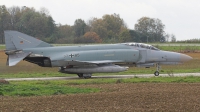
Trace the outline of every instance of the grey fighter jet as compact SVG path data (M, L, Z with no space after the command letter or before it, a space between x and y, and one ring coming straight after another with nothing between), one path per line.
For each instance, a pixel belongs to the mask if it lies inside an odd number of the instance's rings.
M151 45L140 43L125 43L113 44L91 45L65 46L61 46L55 47L47 43L28 35L21 33L17 31L4 31L6 48L5 52L8 56L7 63L8 66L13 66L22 60L24 60L38 65L42 67L60 67L59 72L66 73L76 74L80 77L89 78L92 76L92 73L102 73L119 72L127 70L129 68L126 66L147 67L152 67L156 65L157 70L154 72L155 76L159 76L160 65L169 65L180 64L183 62L193 59L189 56L184 54L179 53L160 50L157 48Z

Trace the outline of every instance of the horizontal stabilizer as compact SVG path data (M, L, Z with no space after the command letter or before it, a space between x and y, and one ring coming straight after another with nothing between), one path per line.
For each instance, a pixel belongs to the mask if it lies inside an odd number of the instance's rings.
M7 65L10 66L14 66L15 65L22 60L31 53L15 53L17 54L13 54L8 56Z

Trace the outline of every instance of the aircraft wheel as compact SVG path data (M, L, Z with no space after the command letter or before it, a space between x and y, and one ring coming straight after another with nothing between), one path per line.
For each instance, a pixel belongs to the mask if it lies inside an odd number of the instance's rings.
M91 76L84 76L85 79L87 79L91 78Z
M154 75L157 76L159 76L159 72L157 71L155 71Z
M83 74L79 73L80 74L77 74L79 78L83 78Z
M87 79L92 77L92 74L83 74L83 78Z

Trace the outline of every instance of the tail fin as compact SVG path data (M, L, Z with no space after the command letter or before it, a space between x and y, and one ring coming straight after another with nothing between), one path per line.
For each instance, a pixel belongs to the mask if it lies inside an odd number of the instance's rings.
M16 31L6 30L8 31L4 31L5 39L6 49L7 51L14 50L21 50L25 48L43 47L49 47L53 46L47 43L37 39L31 36L24 34L20 32Z
M15 65L22 60L27 56L31 53L29 53L23 52L23 49L27 48L44 47L49 47L53 46L47 43L37 39L33 37L22 33L17 31L4 31L5 39L6 48L5 52L8 56L7 63L8 66L13 66Z

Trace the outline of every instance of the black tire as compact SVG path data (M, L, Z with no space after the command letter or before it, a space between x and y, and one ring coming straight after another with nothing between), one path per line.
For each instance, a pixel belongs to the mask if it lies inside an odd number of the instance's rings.
M83 78L83 74L79 73L80 74L77 74L79 78Z
M157 71L155 71L154 75L157 76L159 76L159 72Z
M86 76L83 78L87 79L91 78L91 76Z

